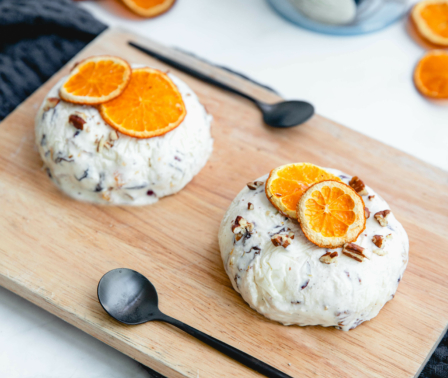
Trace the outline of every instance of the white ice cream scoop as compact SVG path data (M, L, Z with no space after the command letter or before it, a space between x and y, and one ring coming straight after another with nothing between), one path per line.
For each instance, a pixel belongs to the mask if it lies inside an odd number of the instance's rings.
M357 9L355 0L290 0L295 7L306 16L316 21L329 24L340 25L346 24L354 20L356 16L356 11Z

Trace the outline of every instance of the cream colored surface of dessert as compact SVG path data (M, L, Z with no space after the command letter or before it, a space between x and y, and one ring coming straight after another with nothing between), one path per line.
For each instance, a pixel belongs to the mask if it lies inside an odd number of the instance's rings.
M237 195L224 216L219 231L219 244L225 269L235 289L252 308L268 318L287 325L296 324L302 326L312 325L333 326L346 331L376 316L384 305L393 298L408 262L409 242L405 230L391 212L388 218L388 226L382 227L374 217L374 213L391 208L371 187L366 187L371 199L367 196L363 197L366 207L372 212L364 231L355 242L363 248L367 258L363 262L359 262L341 253L341 248L327 250L319 247L307 240L296 221L285 217L269 202L265 194L265 189L263 184L254 191L246 187ZM241 216L255 226L249 238L243 238L237 242L231 228L237 216ZM289 230L293 231L295 237L287 248L272 245L271 236ZM388 236L384 249L385 255L381 256L373 251L379 248L371 241L374 235ZM335 263L325 264L318 259L328 251L338 251L338 257ZM335 169L326 169L348 184L351 177ZM267 175L257 180L266 182ZM253 210L249 209L248 203L253 204Z
M104 121L95 107L68 103L61 100L56 106L45 111L47 98L59 98L58 92L64 78L51 89L38 112L35 125L36 144L48 174L53 181L64 193L76 199L100 204L131 205L143 205L155 203L160 198L178 192L193 179L205 165L212 152L213 140L210 133L211 119L193 91L182 81L173 75L169 74L182 96L187 112L185 119L178 127L162 136L144 139L134 138L117 132ZM78 130L68 121L71 114L79 115L86 120L82 130Z

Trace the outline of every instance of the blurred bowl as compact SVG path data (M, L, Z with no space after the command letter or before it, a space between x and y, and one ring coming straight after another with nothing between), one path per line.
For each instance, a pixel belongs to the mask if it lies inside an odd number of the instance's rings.
M314 18L330 21L336 17L330 17L331 13L335 11L338 0L331 1L332 6L328 6L328 14L325 14L325 1L319 0L267 0L273 9L283 17L293 23L301 27L315 32L333 35L356 35L374 32L382 29L390 25L399 19L408 12L410 5L408 0L364 0L357 2L354 17L350 19L350 4L345 0L341 0L341 5L345 6L345 12L339 12L338 17L342 23L344 19L349 19L347 23L340 25L334 23L325 23L309 17L304 12L311 14L310 10L315 11L317 7L319 12L314 14ZM301 4L300 8L296 3ZM307 6L308 5L313 5L313 7ZM311 4L303 4L308 2Z

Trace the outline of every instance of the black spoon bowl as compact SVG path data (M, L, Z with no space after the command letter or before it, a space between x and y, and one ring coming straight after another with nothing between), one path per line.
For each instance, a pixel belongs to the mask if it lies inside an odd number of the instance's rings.
M266 124L278 128L287 128L299 125L311 118L314 113L314 109L312 105L306 102L294 100L292 101L285 101L273 104L269 104L256 101L256 105L261 109L263 115L263 119Z
M135 325L144 323L156 319L162 315L158 309L158 295L156 289L148 279L139 273L135 271L127 269L115 269L105 274L101 279L98 286L98 297L101 304L105 311L111 316L120 322L130 325Z
M271 366L249 355L182 322L163 314L158 307L158 297L156 289L148 279L136 271L124 268L120 268L108 272L101 279L98 286L98 298L101 305L108 314L119 322L130 325L136 325L156 320L166 322L184 331L228 356L268 377L275 378L291 378L290 376Z
M196 78L220 88L243 97L254 103L262 112L264 122L268 125L277 128L287 128L300 125L308 120L314 113L314 108L310 103L303 101L285 101L273 104L268 104L258 100L212 77L183 64L159 53L129 41L129 45L145 53L190 75Z

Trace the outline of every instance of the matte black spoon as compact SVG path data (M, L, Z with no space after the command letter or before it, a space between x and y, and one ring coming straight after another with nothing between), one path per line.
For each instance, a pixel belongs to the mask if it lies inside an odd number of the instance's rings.
M239 350L192 327L166 315L161 312L158 307L158 297L156 289L148 279L136 271L124 268L120 268L108 272L101 279L98 286L98 295L99 301L106 312L111 316L120 322L131 325L141 324L150 321L156 320L166 322L184 331L228 356L268 377L275 378L291 378L290 376L263 362Z
M147 48L131 42L127 42L132 46L145 53L186 73L208 83L241 96L253 102L261 111L263 115L263 119L265 123L273 127L282 128L286 128L299 125L308 120L314 113L314 108L310 103L303 101L285 101L273 104L268 104L260 101L207 75L200 72L192 68Z

